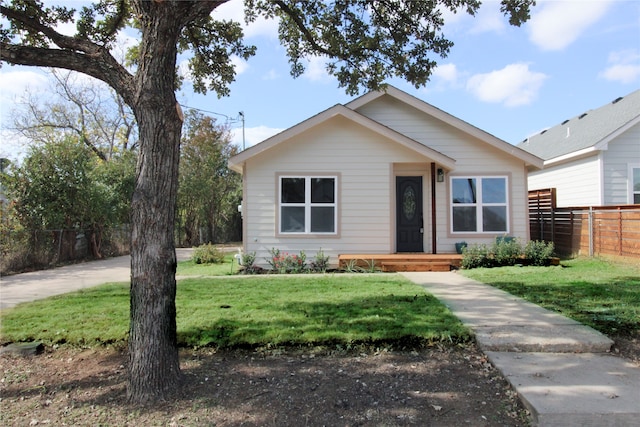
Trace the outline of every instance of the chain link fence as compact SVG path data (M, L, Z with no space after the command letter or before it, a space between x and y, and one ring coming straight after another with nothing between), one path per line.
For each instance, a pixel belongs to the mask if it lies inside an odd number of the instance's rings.
M0 233L0 275L51 268L56 265L94 259L130 254L130 226L122 226L114 228L82 230L73 229L24 231L12 231Z

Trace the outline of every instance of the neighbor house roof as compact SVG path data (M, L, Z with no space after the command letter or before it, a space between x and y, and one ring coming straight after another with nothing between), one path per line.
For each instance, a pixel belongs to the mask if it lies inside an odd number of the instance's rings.
M517 146L544 159L546 164L554 163L590 154L605 149L610 141L636 124L640 122L640 89L623 97L618 98L603 106L594 110L590 110L543 131L526 139Z

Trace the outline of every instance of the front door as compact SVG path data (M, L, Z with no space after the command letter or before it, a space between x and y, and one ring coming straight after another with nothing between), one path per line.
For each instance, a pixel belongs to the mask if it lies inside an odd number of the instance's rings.
M422 176L398 176L396 179L396 226L397 252L423 252L423 234L424 230L423 225Z

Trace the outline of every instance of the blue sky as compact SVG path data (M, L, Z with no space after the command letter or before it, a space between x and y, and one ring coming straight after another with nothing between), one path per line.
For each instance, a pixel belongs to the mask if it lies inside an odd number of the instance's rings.
M399 78L389 83L512 144L517 144L528 136L588 110L596 108L640 88L640 0L538 0L530 21L519 27L511 27L499 11L499 1L485 1L475 18L462 13L445 15L444 35L455 43L448 57L438 60L439 65L425 88L416 89ZM346 103L351 99L323 69L321 59L311 59L306 73L297 79L291 77L284 49L278 41L276 23L269 21L261 21L245 28L246 42L258 46L258 54L248 61L236 60L237 77L231 88L230 97L220 99L213 93L206 95L194 94L186 85L177 95L180 103L210 112L222 122L237 118L240 111L244 112L247 147L300 122L338 103ZM0 95L3 129L10 110L10 98L20 94L26 84L37 86L41 78L34 69L3 66L0 70ZM214 12L216 16L243 21L241 0L233 0ZM237 120L229 122L236 142L242 144L241 123ZM4 131L0 155L10 157L15 148L8 143Z

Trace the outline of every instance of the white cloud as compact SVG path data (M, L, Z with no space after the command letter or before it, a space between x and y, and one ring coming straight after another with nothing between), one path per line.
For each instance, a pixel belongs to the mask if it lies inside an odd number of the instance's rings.
M506 26L506 19L500 10L500 2L496 1L487 1L482 3L480 8L472 20L472 26L469 32L472 34L476 34L490 32L495 32L499 33L505 30Z
M239 75L245 72L249 67L249 65L247 61L235 55L234 54L231 58L231 62L234 66L236 75Z
M457 89L464 85L465 73L458 69L457 65L450 63L445 64L441 64L434 68L429 82L425 88L425 92L439 92L452 89Z
M25 67L25 70L4 72L0 73L0 95L4 105L9 105L8 103L12 102L14 98L24 95L27 88L33 93L45 92L49 89L50 83L48 78L43 72L33 71Z
M507 27L507 20L500 10L500 2L497 0L484 0L475 15L469 15L463 7L458 7L454 13L444 6L438 6L438 10L441 11L444 22L444 32L449 35L457 33L466 33L475 34L491 32L502 33Z
M533 8L531 19L527 25L530 41L543 50L562 50L579 38L590 26L596 22L606 13L612 2L608 0L588 1L569 1L547 1L541 2Z
M285 129L277 128L272 128L262 125L260 126L245 128L244 133L244 139L245 148L248 148L261 142L283 131ZM242 126L238 128L234 128L230 129L232 142L236 145L241 148L243 147L243 131Z
M508 65L502 69L483 74L477 74L471 77L467 82L467 89L482 101L493 103L504 103L505 106L512 107L530 104L536 97L538 92L547 76L545 74L531 71L528 64L520 63Z
M610 65L603 71L598 76L606 80L618 82L625 84L633 83L640 78L640 52L633 50L625 50L613 52L609 55L608 61Z
M332 77L327 73L326 66L327 58L323 56L314 56L308 59L303 77L313 82L325 82L330 81Z
M264 36L273 39L277 39L278 35L278 20L268 20L261 17L248 25L245 23L244 6L244 2L238 1L230 1L219 6L213 11L212 16L217 19L224 20L231 20L239 23L242 25L245 37L250 38Z
M185 59L178 63L178 73L186 82L193 83L193 77L190 69L189 68L189 60ZM245 72L249 67L248 62L237 56L232 55L230 59L232 64L235 68L236 75L239 75ZM207 81L211 79L204 79Z
M458 81L460 73L459 72L456 65L452 63L447 63L449 64L438 65L433 71L432 75L434 79L441 81L450 85L455 85Z

